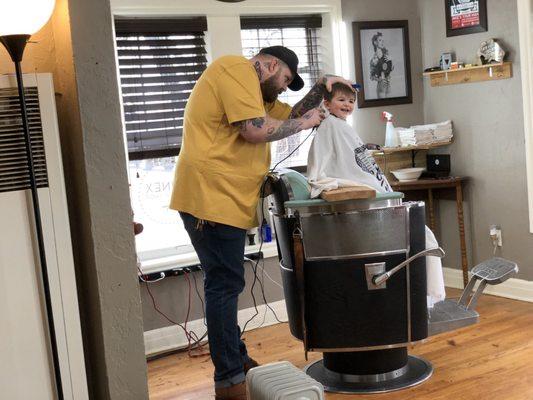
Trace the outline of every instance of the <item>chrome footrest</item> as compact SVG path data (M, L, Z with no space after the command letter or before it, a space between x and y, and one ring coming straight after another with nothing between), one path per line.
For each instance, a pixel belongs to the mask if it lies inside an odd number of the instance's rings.
M484 280L491 285L495 285L505 281L518 273L518 267L516 263L498 257L494 257L475 266L471 271L472 275L478 279Z
M429 336L436 335L445 332L465 327L477 323L479 319L479 315L475 310L467 309L459 304L455 299L446 299L446 300L436 303L433 308L429 312L429 317L428 332Z

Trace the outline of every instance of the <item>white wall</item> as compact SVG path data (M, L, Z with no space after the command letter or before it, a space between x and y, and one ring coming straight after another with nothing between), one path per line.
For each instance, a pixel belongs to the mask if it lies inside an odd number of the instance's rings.
M518 18L520 45L520 57L522 81L523 104L524 120L525 142L526 159L528 190L529 218L529 231L533 234L533 53L532 49L533 43L533 0L517 0L518 10Z

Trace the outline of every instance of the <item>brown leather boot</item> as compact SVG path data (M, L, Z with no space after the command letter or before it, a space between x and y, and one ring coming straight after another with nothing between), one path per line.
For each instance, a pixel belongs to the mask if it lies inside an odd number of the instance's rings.
M259 366L259 363L253 359L249 358L251 359L249 361L244 363L243 368L245 375L247 374L248 370L250 370L252 368Z
M247 400L246 389L246 382L242 382L225 388L215 388L215 400Z

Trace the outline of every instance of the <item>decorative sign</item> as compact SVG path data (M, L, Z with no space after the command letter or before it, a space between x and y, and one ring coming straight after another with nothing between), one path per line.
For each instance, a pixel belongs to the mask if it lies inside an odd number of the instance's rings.
M447 37L475 33L487 31L487 13L486 0L445 0L446 22Z

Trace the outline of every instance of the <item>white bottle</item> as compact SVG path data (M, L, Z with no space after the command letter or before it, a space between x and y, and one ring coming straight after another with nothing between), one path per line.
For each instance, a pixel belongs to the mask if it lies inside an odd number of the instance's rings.
M386 122L385 143L385 147L399 147L400 143L398 135L393 125L392 120L393 115L388 112L384 111L382 114L382 118L388 122Z

